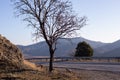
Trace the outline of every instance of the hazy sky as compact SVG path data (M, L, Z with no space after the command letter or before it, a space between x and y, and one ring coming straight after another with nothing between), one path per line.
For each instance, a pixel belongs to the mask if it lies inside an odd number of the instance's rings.
M88 39L96 41L109 42L113 42L120 39L120 0L71 0L73 4L73 10L80 16L87 16L88 19L87 24L86 26L81 29L81 34L80 36ZM10 1L11 0L0 0L0 34L1 34L6 37L11 41L16 44L19 44L26 45L35 43L32 38L32 31L29 27L28 29L26 22L23 22L21 18L19 18L15 17L14 12L14 7Z

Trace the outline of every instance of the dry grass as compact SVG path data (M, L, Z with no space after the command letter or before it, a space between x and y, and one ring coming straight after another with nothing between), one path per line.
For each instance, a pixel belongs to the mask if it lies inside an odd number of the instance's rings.
M48 72L47 67L46 69L45 66L43 71L33 70L26 70L19 72L8 72L10 73L2 72L0 74L0 80L7 80L11 79L10 80L120 80L120 73L106 72L96 71L80 70L72 70L72 72L65 71L67 70L65 69L56 69L51 73ZM10 79L1 79L3 78L7 78L6 77ZM16 79L12 79L13 78L18 78Z
M120 60L120 59L77 59L73 60L69 60L72 62L72 61L75 62L105 62L103 63L108 62L114 62L114 63L118 62L119 64Z
M12 78L10 80L14 77L14 78L18 78L14 80L79 80L79 78L77 78L77 75L76 77L74 73L70 73L64 72L64 73L60 71L57 71L57 70L51 73L50 73L47 71L38 71L33 70L29 71L25 71L17 72L5 73L1 73L0 76L0 80L3 78Z
M0 80L80 80L79 77L77 77L75 73L70 73L66 71L56 70L58 69L53 70L53 72L51 73L48 72L48 68L43 66L41 68L41 64L40 66L36 66L36 65L27 61L24 61L25 66L26 64L26 69L15 71L17 70L13 71L15 70L12 71L12 70L8 72L9 71L4 70L0 70Z
M42 68L40 64L40 66L36 66L36 65L27 61L24 61L24 63L28 68L24 70L18 71L12 71L8 72L1 70L0 71L0 80L120 80L120 73L107 72L97 71L80 70L76 70L72 69L72 70L60 68L55 68L52 73L49 73L48 71L48 67L44 67L43 65Z
M24 65L26 65L26 67L32 69L32 70L36 70L41 71L43 69L41 67L37 67L35 64L30 62L26 60L23 61Z

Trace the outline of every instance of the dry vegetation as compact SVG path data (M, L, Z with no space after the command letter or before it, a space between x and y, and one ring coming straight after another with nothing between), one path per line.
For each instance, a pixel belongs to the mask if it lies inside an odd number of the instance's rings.
M62 69L58 68L52 71L54 72L50 73L48 72L48 68L41 65L36 65L33 63L29 62L25 60L24 59L20 50L8 40L4 37L3 38L0 34L0 80L120 80L120 73L105 72L97 71L78 70Z
M115 63L119 63L120 62L120 58L113 58L115 57L111 58L105 58L103 59L102 57L100 58L96 59L98 58L94 59L91 59L87 58L89 59L82 58L78 58L73 60L69 60L67 61L74 62L95 62L102 63L100 62L105 63L106 62ZM34 59L33 63L35 61Z
M25 65L27 63L28 66L29 64L29 68L22 70L15 71L13 70L14 71L0 70L0 80L10 80L8 79L13 80L80 80L80 79L75 73L71 72L71 73L67 71L56 70L56 69L51 73L48 72L48 68L42 66L41 68L41 64L39 67L33 66L35 65L25 61Z
M31 67L32 65L32 68L31 69L27 69L19 71L11 71L9 72L0 70L0 80L120 80L120 73L106 72L100 71L96 71L80 70L71 70L58 68L56 69L51 73L48 72L48 68L47 67L43 67L43 65L41 68L41 65L37 67L34 66L34 69L33 66L30 62L29 66Z
M62 72L57 70L55 70L51 73L48 72L48 68L41 66L42 65L37 66L34 64L25 60L24 60L23 56L21 52L17 47L4 37L0 35L0 80L79 80L79 78L77 78L77 76L73 73L66 72Z

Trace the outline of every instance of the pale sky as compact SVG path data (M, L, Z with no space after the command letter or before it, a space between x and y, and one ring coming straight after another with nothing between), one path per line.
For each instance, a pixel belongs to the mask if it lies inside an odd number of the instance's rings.
M88 18L87 25L81 29L80 36L87 39L96 41L107 42L107 43L116 41L120 39L120 0L69 0L72 1L73 9L78 15L79 16L86 16ZM15 12L14 7L10 1L11 0L0 0L0 34L1 34L6 37L12 42L15 44L27 45L35 43L35 41L33 42L32 36L32 32L31 28L28 28L26 22L23 22L21 18L19 18L15 17L14 12Z

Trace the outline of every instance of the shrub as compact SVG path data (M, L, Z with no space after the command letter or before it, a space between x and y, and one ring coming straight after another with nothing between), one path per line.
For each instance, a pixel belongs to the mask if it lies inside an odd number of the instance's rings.
M93 50L91 46L87 43L84 41L83 42L79 42L76 48L75 55L73 56L78 57L89 57L93 56Z

